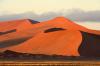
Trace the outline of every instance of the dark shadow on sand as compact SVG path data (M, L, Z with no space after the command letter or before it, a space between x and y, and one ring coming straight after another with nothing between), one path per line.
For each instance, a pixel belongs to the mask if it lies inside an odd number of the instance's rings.
M27 37L25 38L21 38L17 39L7 40L0 42L0 48L3 48L11 46L17 45L24 42L25 41L31 38L32 37Z
M27 19L32 23L30 24L35 24L40 23L40 22L30 19Z
M55 31L66 30L62 28L51 28L46 30L45 29L44 33L55 32Z
M93 34L84 32L81 32L82 34L83 39L81 44L78 50L80 54L80 56L84 56L93 57L100 57L100 35Z
M0 35L8 34L9 33L16 32L16 29L12 29L14 30L10 30L5 32L0 32Z

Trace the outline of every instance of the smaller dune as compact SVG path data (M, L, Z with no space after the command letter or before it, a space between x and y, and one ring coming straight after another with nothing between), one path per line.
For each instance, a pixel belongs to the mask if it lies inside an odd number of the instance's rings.
M0 22L0 32L4 32L10 30L16 29L17 31L17 27L23 25L22 26L24 25L24 27L28 26L27 27L30 25L31 27L31 24L35 24L40 22L34 20L28 19L18 19L20 20L16 20L8 21ZM26 26L26 24L27 24L27 25ZM19 27L19 28L20 28L21 27Z

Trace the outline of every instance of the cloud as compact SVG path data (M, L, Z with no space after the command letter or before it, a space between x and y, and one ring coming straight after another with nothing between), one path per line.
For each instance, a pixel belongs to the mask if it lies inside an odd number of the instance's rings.
M56 13L52 12L44 13L39 15L33 12L25 12L27 13L16 14L2 15L0 17L0 21L12 20L21 19L31 19L39 21L42 21L54 18L55 17L63 15L60 13Z
M0 17L0 21L12 20L21 19L32 19L38 16L36 15L38 14L36 14L32 12L26 12L28 13L15 14L2 15Z
M0 17L0 21L10 20L21 19L29 19L27 18L32 19L39 21L43 21L46 20L51 19L58 16L63 16L70 19L74 21L81 21L79 22L84 21L94 21L98 22L96 21L100 22L100 10L94 11L86 11L88 12L78 9L71 9L73 10L69 10L62 12L52 12L44 13L39 15L33 12L29 12L20 14L16 14L2 15Z
M66 15L66 17L67 17L73 20L78 21L100 21L100 10L94 11L88 11L88 12L81 10L73 10L73 11Z

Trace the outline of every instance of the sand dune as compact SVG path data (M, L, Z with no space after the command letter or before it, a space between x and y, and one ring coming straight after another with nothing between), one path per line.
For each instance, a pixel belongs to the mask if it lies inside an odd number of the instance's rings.
M35 37L31 39L26 42L23 43L19 45L8 48L6 49L13 50L14 50L18 52L22 52L26 53L24 52L31 53L36 54L34 53L39 54L43 54L41 53L45 54L43 53L47 54L51 54L52 56L52 54L65 55L78 55L77 49L79 46L81 42L82 38L81 33L78 31L69 30L65 30L63 31L59 31L48 33L41 33L39 34ZM74 39L77 37L78 37L78 39ZM21 48L22 47L24 48Z
M2 32L10 30L17 28L15 27L17 26L26 20L23 20L25 19L21 20L16 20L10 21L0 22L0 32Z
M1 27L1 31L0 31L0 38L1 40L0 41L2 41L2 40L13 39L15 38L16 39L16 38L29 37L30 36L32 37L35 32L34 32L30 30L27 30L29 26L29 27L32 26L34 24L34 22L32 23L29 19L15 20L14 21L9 21L9 22L1 22L0 27ZM26 30L25 29L26 29ZM25 31L24 30L25 30Z
M33 24L39 23L37 21L33 21L29 19L20 19L18 20L14 20L10 21L0 22L0 32L7 31L8 30L17 29L19 27L20 29L24 29L22 27L24 26L24 28L27 27L27 28Z
M100 51L99 47L100 39L100 31L92 30L91 30L87 28L77 24L72 21L69 20L69 19L62 17L58 17L51 20L40 22L40 23L36 21L31 22L33 21L27 19L23 20L17 20L9 22L4 22L0 23L0 34L1 32L0 39L0 44L1 46L0 51L10 50L22 53L26 53L39 54L43 54L52 55L56 54L57 55L74 56L95 56L100 55L98 52L99 51ZM87 52L92 51L87 47L91 47L94 46L95 48L93 53L89 53L89 55ZM28 38L29 36L30 38L26 40L22 39L22 41L20 42L18 41L22 38ZM14 32L8 31L13 29L17 30ZM82 47L85 43L86 49ZM14 44L14 42L19 42L18 44ZM7 45L7 41L6 43L7 40L9 45ZM3 27L3 25L5 26L7 27ZM87 51L84 51L85 50ZM93 54L94 53L96 54Z

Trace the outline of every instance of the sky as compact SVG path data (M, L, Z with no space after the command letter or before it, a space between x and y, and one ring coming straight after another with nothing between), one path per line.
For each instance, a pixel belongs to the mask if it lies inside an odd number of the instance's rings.
M81 9L85 11L100 10L100 0L0 0L0 12L4 12L7 13L5 12L12 13L24 13L25 12L32 11L38 14L40 14L46 12L51 12L52 11L53 12L57 12L66 10L70 9L74 9L78 8L76 9Z
M72 20L81 22L82 20L82 22L85 21L98 22L99 24L98 26L100 26L100 4L100 0L0 0L0 18L1 22L3 20L8 20L22 18L33 18L39 21L46 20L47 20L54 17L62 15L60 16L64 16ZM86 26L88 26L88 23L83 24ZM97 28L98 30L97 24L96 27L94 24L95 29ZM90 24L89 26L93 27L93 25L91 26Z

